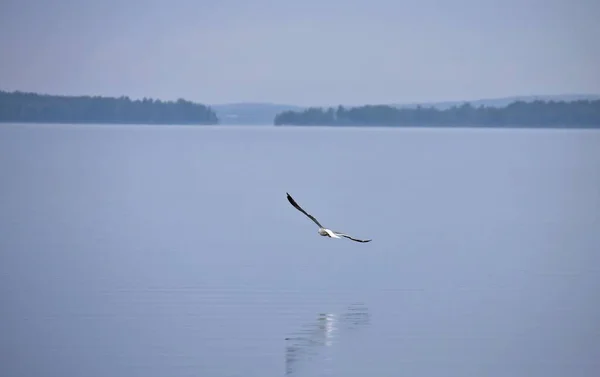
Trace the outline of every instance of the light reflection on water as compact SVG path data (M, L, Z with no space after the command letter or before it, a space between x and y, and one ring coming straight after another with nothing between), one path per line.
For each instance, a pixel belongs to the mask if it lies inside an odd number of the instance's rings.
M319 365L325 368L320 372L326 372L328 365L324 365L319 363L325 362L325 364L332 360L330 354L326 352L326 347L333 347L339 342L344 340L344 336L347 332L360 329L370 324L370 315L367 307L363 304L358 303L350 305L341 313L319 313L316 319L307 323L299 330L295 332L289 337L285 338L286 344L285 361L286 375L294 375L302 372L311 364Z

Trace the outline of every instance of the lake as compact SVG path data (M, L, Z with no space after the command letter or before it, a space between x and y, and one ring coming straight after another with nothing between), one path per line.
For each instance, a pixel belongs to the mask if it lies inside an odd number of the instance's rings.
M0 298L0 375L18 377L301 376L487 376L562 377L595 376L600 366L600 130L330 128L325 127L52 125L4 124L0 126ZM319 237L316 225L286 202L287 191L325 226L374 241L363 243Z

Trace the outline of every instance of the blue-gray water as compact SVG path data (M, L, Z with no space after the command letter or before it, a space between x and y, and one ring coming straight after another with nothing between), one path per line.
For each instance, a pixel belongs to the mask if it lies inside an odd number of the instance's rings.
M0 125L0 375L14 377L282 376L485 376L562 377L595 376L600 366L600 131L328 128ZM326 226L374 241L364 244L319 237L316 226L287 202L286 191Z

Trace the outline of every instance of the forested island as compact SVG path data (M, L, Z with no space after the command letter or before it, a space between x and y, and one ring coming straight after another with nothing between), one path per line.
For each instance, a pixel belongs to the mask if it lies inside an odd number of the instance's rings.
M145 98L141 100L132 100L126 96L118 97L84 96L69 96L28 93L16 91L12 92L0 91L0 122L74 123L110 123L133 124L202 124L206 125L219 123L216 113L208 106L181 99L174 101L164 101Z
M474 106L468 103L442 110L434 107L398 107L386 105L369 105L357 107L346 108L342 106L326 108L311 107L302 111L285 111L277 114L274 119L274 125L324 125L387 126L410 126L437 127L441 126L456 127L525 127L582 128L600 128L600 100L552 101L545 101L537 100L532 102L516 101L511 103L504 107Z

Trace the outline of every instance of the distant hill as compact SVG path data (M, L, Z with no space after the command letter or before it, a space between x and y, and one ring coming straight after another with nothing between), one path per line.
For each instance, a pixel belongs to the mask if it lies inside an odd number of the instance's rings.
M442 110L468 103L475 107L483 106L490 107L504 107L516 101L531 102L538 100L545 101L564 101L568 102L580 100L596 100L600 99L600 94L573 94L569 95L541 95L519 96L504 97L487 99L483 99L467 101L454 101L432 102L427 102L403 104L391 104L390 106L402 108L414 108L418 106L427 107L433 107Z
M227 125L240 124L254 125L259 124L267 125L272 123L274 118L278 113L286 111L299 111L304 109L304 107L284 104L260 103L252 103L236 103L211 105L211 109L217 114L221 124Z
M221 124L226 125L242 124L253 125L271 125L276 115L288 111L301 111L306 110L310 106L299 106L287 104L282 104L251 102L240 103L220 104L210 106L213 111L217 114ZM516 101L532 102L536 100L551 101L572 101L584 99L595 100L600 99L600 95L590 94L575 94L571 95L539 95L506 97L465 101L422 102L418 103L389 104L389 106L401 108L414 108L420 105L423 107L433 107L441 110L450 108L454 106L459 106L467 102L476 108L480 105L494 107L504 107Z

